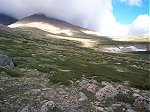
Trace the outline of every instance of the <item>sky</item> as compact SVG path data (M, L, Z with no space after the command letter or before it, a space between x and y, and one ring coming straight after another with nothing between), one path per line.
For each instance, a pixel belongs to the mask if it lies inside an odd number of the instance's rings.
M116 36L137 35L149 35L150 18L149 13L149 0L0 0L0 13L3 13L9 15L18 19L21 19L33 14L37 13L41 13L46 15L47 16L66 21L72 24L86 28L99 32L103 35L110 36Z
M123 0L122 1L122 2L118 0L113 0L112 4L113 6L113 13L116 18L117 21L123 24L128 24L132 23L133 19L134 21L138 15L144 14L148 14L149 12L149 0L142 0L140 3L140 1L134 4L133 2L132 5L129 1L128 3L127 0L124 0L124 3ZM137 1L135 0L129 0L132 1Z

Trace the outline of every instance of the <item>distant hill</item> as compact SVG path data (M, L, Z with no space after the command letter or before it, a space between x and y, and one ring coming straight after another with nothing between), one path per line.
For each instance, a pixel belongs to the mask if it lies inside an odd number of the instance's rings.
M14 28L23 28L28 27L29 29L33 28L37 28L43 31L45 31L52 34L64 36L70 37L69 36L73 37L86 38L98 38L105 39L103 35L102 37L101 34L84 28L82 28L78 26L73 25L67 22L53 18L46 17L45 15L39 14L35 14L33 15L32 15L21 20L13 24L9 25L9 27Z
M0 14L0 24L7 25L9 25L16 22L17 21L19 21L17 19L10 16L4 14Z

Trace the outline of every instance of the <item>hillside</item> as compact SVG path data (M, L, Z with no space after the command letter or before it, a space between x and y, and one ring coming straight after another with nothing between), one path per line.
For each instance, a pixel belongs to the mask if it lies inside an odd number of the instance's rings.
M10 66L9 61L14 63L14 67L11 67L6 66L0 67L0 111L5 112L49 112L83 112L112 111L116 112L133 111L142 112L149 111L150 93L149 76L149 52L142 51L118 53L104 52L101 50L102 46L113 46L140 45L150 44L146 42L118 42L107 38L99 39L93 37L83 38L85 33L77 31L81 29L80 28L64 23L67 28L72 28L73 32L78 32L77 37L71 36L67 36L67 34L62 34L54 32L42 30L38 27L30 28L28 27L10 28L0 25L0 55L1 61L7 54L7 62ZM141 108L138 103L141 102L140 97L142 100ZM92 45L86 45L92 42ZM56 21L55 19L50 21ZM78 37L80 34L81 38ZM72 38L74 39L67 39Z
M44 15L39 14L36 14L32 15L21 20L13 24L12 24L8 26L12 28L23 27L37 28L39 29L50 33L59 35L64 36L70 37L89 38L103 38L100 34L93 31L87 30L89 29L82 28L60 20L52 18L49 18Z
M55 38L60 39L71 40L76 41L82 43L82 46L87 47L94 47L94 49L97 49L98 51L107 52L123 52L142 51L149 51L150 45L147 37L132 36L128 37L115 37L101 36L101 34L90 30L73 25L64 21L52 18L49 18L44 15L38 14L34 14L19 21L13 24L9 25L10 28L19 28L34 33L34 35L39 34L43 35L48 38ZM125 40L122 42L119 39ZM98 46L96 47L93 46Z
M9 25L16 22L17 20L17 19L4 14L0 14L0 24L7 25Z

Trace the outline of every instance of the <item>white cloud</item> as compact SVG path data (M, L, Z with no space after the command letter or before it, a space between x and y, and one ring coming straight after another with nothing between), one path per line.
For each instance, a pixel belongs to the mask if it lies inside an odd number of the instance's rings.
M150 29L150 16L147 15L149 14L143 14L145 15L140 15L135 19L131 25L130 25L128 34L135 35L144 35L149 33Z
M104 25L101 31L105 34L107 35L107 34L111 36L120 36L135 35L150 35L150 16L147 15L149 14L143 14L145 15L140 15L130 24L124 25L117 22L113 19L110 16L108 20L106 18L105 21L105 27Z
M103 19L103 14L105 14L105 11L109 9L106 8L112 8L110 3L110 0L64 0L44 0L44 3L43 0L0 0L0 12L16 17L20 19L26 17L35 13L43 13L48 16L51 17L63 20L71 23L77 25L87 28L95 30L98 29L97 22L98 24L100 20ZM109 7L106 5L110 5Z
M141 6L143 2L141 1L143 0L120 0L120 2L124 2L132 6Z
M104 35L118 36L133 35L138 35L147 34L150 21L149 19L150 17L147 15L141 15L136 18L133 22L132 24L125 25L117 22L115 16L114 18L113 11L112 0L68 0L64 1L60 0L43 0L32 0L0 0L0 13L4 13L18 18L20 19L26 17L35 13L42 13L48 16L49 17L51 17L63 20L76 25L94 30L99 32ZM120 1L129 3L130 5L134 5L139 6L143 2L140 0L120 0Z

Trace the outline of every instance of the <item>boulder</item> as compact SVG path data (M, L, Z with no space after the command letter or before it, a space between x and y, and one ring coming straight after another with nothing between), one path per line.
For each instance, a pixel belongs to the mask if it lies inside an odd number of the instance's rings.
M0 66L4 67L8 66L9 67L14 67L14 63L13 62L7 55L1 54L0 55Z
M136 93L133 93L133 97L137 98L140 97L142 96Z
M118 93L118 91L111 85L106 85L105 87L101 89L97 92L96 91L96 95L95 95L98 100L101 101L104 99L108 99L107 98L116 96Z
M90 82L89 83L97 85L98 83L96 80L92 79L88 81Z
M88 80L84 79L85 80L82 80L79 84L81 87L86 89L90 84Z
M98 86L94 84L90 84L87 88L87 91L89 91L93 93L95 93L97 88L98 88Z
M53 109L55 108L55 103L52 101L48 101L44 103L41 108L41 112L48 112Z
M118 92L120 92L124 91L125 88L123 87L125 86L119 85L115 88Z
M150 111L150 100L142 97L137 97L139 98L135 99L135 103L134 101L133 105L136 109L137 108L145 108Z

